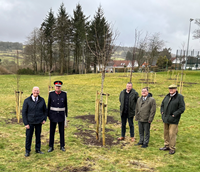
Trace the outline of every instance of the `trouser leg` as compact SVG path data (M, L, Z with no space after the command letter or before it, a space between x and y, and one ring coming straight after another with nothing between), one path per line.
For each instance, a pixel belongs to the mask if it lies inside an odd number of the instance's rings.
M144 127L145 136L143 144L148 145L150 136L150 126L151 124L147 122L144 122L143 127L144 125Z
M64 135L64 125L65 121L61 122L58 123L59 127L60 139L60 147L64 147L65 146Z
M49 147L53 147L54 145L54 141L55 131L57 123L53 122L50 121L50 136L49 143Z
M167 147L169 147L169 124L165 123L164 124L164 145Z
M175 150L176 141L176 137L178 132L178 125L176 124L169 124L169 147L171 150Z
M36 140L35 149L36 151L40 151L41 145L41 132L42 124L35 124L35 134Z
M121 137L125 137L126 129L127 117L124 115L122 115L121 118L121 124L122 122L121 127Z
M34 125L30 124L29 126L31 127L28 129L26 129L26 141L25 148L27 153L28 153L32 150L31 149L32 138L34 130Z
M143 123L138 121L139 130L139 134L140 138L139 144L143 144L144 140L144 130Z
M128 119L130 131L130 137L134 137L134 128L133 117L132 117L128 118Z

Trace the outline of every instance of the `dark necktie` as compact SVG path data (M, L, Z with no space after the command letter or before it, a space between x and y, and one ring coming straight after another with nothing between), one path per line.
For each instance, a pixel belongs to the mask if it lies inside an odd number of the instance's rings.
M35 103L37 103L36 96L35 98Z

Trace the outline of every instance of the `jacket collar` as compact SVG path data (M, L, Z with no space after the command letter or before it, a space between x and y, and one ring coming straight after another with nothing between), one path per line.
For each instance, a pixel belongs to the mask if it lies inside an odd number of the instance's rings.
M38 103L41 99L40 95L39 94L38 97ZM32 98L33 93L32 95L31 93L30 97L31 101L33 101Z
M178 95L178 91L176 91L176 93L172 98L176 99ZM169 93L166 95L170 97L170 93Z

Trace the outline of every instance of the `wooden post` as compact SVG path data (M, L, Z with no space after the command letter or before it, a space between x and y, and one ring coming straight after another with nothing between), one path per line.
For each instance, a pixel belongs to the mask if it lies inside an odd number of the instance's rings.
M96 111L96 138L98 141L99 137L99 100L96 100L96 108L97 106Z
M104 103L102 103L102 134L103 138L102 141L104 147L105 145L105 110Z
M154 79L154 85L156 81L156 74L155 72Z
M107 123L107 113L108 101L108 94L106 94L106 101L105 114L105 123Z

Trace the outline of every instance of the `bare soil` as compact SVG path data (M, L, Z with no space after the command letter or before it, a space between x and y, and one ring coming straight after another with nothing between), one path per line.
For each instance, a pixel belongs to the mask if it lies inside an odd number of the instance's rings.
M85 172L92 171L92 169L91 168L86 166L81 166L83 167L68 167L61 169L58 168L57 171L62 172L66 171L69 172Z
M99 146L103 146L102 141L98 142L100 141L96 140L96 132L93 130L83 130L81 126L78 126L81 128L78 128L78 132L77 132L73 134L81 138L82 139L83 139L84 144L87 145ZM120 144L120 143L117 139L112 136L108 134L106 134L105 144L110 147L114 145ZM106 132L110 131L112 129L106 129Z
M14 118L8 119L5 121L7 125L8 124L18 124L18 121L16 117ZM21 117L19 123L21 126L23 123L23 119Z
M89 114L90 115L85 115L73 117L76 119L81 119L85 121L86 121L91 124L95 124L96 123L95 120L95 115ZM116 121L112 116L107 116L107 123L110 124L118 123L117 119Z

